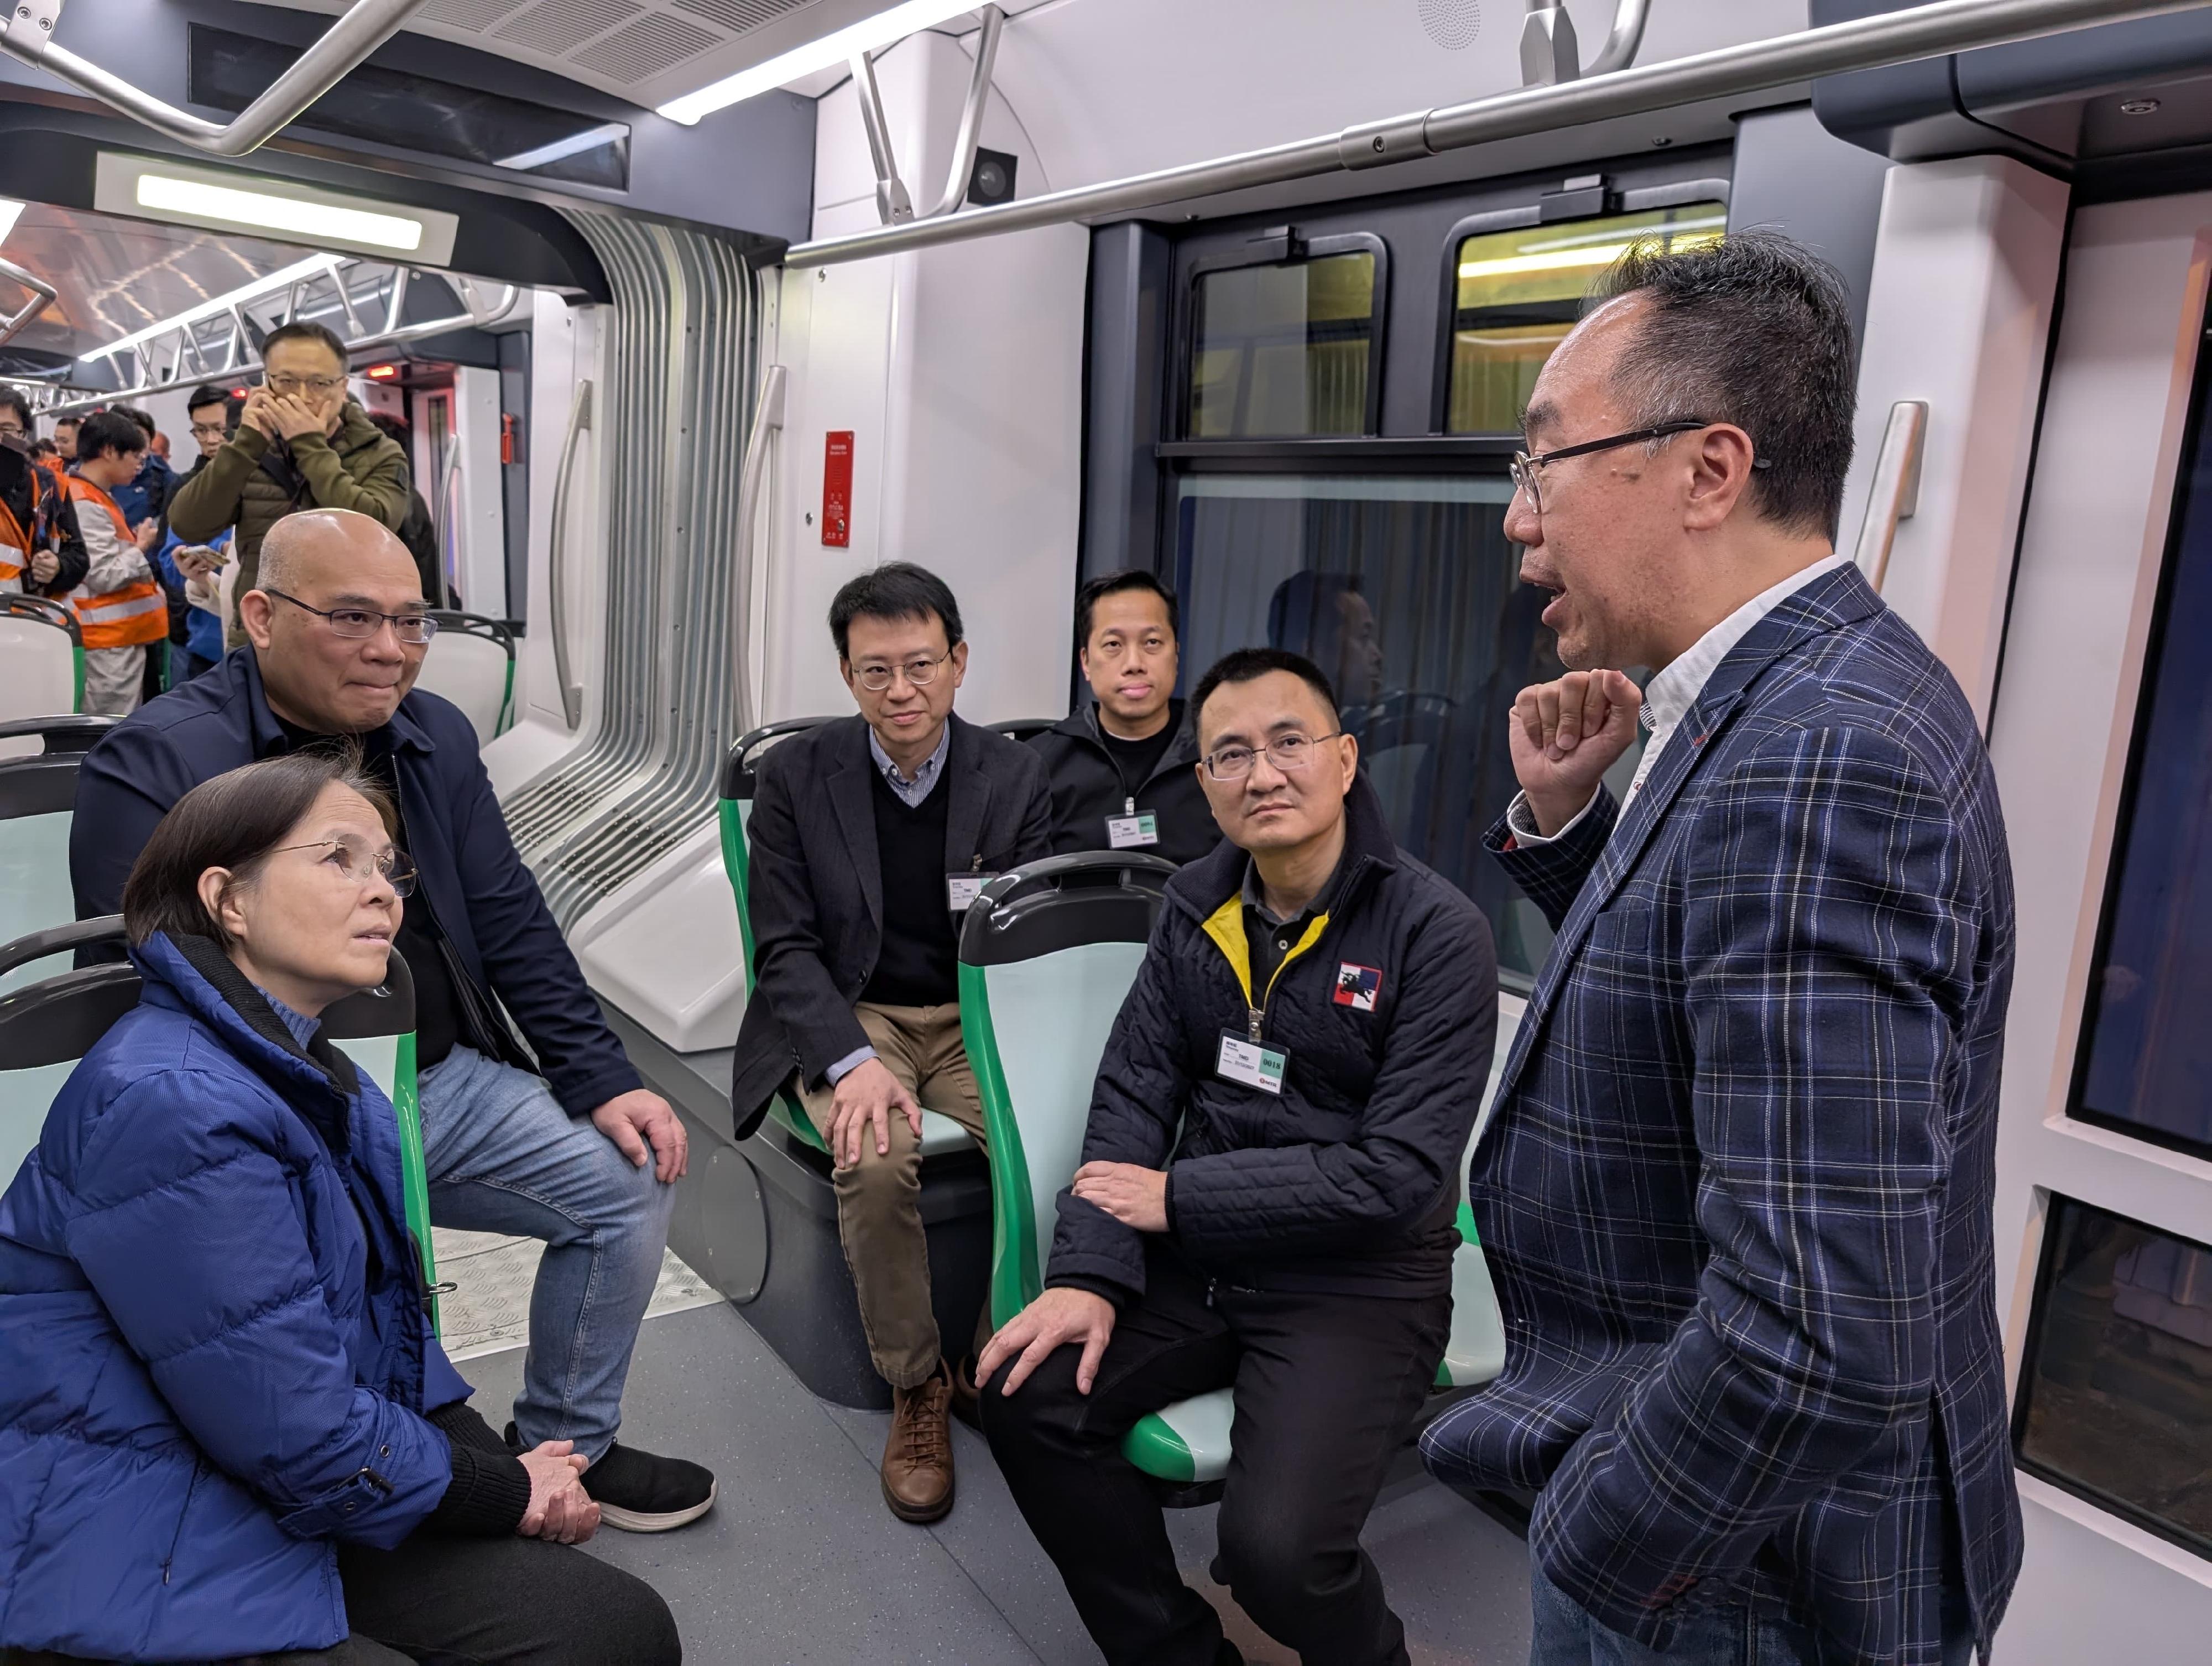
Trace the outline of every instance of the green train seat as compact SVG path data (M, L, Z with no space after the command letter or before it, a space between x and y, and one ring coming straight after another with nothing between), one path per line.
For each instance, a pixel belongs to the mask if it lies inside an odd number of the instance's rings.
M0 749L33 748L27 755L0 757L0 943L11 943L27 934L68 923L74 918L69 865L69 844L78 769L85 753L112 724L108 718L65 715L0 720ZM0 991L34 978L37 973L0 973Z
M749 1000L752 991L755 949L750 919L748 879L750 860L745 830L757 781L756 769L759 755L777 740L836 720L825 716L783 720L757 728L739 738L726 757L719 785L718 812L725 868L735 897L744 960L745 992ZM768 1115L798 1141L825 1155L828 1148L795 1097L781 1089L771 1103ZM944 1152L973 1149L973 1140L956 1122L935 1111L923 1110L921 1148L925 1158Z
M429 614L439 628L426 653L416 686L435 693L453 702L469 717L482 745L507 730L512 721L516 652L513 626L505 621L460 611L434 610Z
M49 714L81 712L82 707L84 663L81 629L72 610L57 599L14 592L0 594L0 721L39 717Z
M1079 1164L1097 1070L1108 1036L1139 968L1172 865L1138 852L1091 852L1036 861L990 883L969 914L959 944L963 1036L983 1099L994 1175L993 1323L1000 1326L1039 1293L1055 1220L1056 1199ZM1204 1489L1227 1473L1233 1398L1225 1389L1171 1405L1139 1422L1124 1441L1123 1452L1139 1470L1183 1493L1176 1501L1202 1501ZM1504 1336L1493 1292L1463 1194L1459 1212L1462 1242L1454 1263L1454 1321L1437 1386L1461 1389L1492 1380L1504 1367Z
M61 970L0 993L0 1186L11 1178L39 1140L48 1110L80 1058L140 999L140 976L129 962L109 959ZM436 1285L416 1082L414 988L405 960L396 949L392 952L385 985L334 1003L322 1016L326 1036L382 1088L395 1106L400 1138L403 1188L409 1230L417 1243L427 1287L435 1293ZM113 951L126 940L120 915L110 915L34 932L0 945L0 974L9 974L39 961L85 949Z

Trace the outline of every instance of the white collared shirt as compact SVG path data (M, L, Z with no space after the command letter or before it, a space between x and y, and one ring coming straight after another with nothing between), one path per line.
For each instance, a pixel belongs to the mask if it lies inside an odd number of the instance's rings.
M1646 684L1640 721L1651 733L1621 806L1624 812L1641 791L1677 727L1696 702L1720 664L1750 630L1788 598L1851 561L1851 556L1838 552L1799 570L1750 599L1711 629ZM1547 837L1537 832L1523 794L1517 794L1507 814L1517 846L1541 845L1564 836L1585 817L1599 796L1594 793L1589 804L1555 834Z

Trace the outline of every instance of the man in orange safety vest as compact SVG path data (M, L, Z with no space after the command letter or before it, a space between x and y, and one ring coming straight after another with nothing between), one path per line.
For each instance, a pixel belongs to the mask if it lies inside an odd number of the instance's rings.
M85 419L76 431L76 459L67 480L89 561L85 577L70 598L82 631L85 652L84 711L117 717L128 715L141 702L148 645L165 641L168 629L167 597L154 575L148 556L160 532L154 520L132 528L110 494L132 479L143 462L148 438L137 423L116 411L102 411Z

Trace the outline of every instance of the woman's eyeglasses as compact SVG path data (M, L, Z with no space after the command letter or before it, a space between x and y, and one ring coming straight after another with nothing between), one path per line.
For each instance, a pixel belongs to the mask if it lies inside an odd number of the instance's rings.
M416 866L404 853L392 846L374 853L361 842L343 836L279 848L271 854L296 850L326 850L322 864L333 866L348 880L364 885L379 876L387 883L397 897L404 898L413 893L418 875Z

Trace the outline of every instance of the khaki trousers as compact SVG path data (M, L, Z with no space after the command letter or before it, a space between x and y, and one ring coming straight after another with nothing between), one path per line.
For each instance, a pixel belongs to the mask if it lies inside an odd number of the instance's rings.
M888 1154L878 1154L872 1126L863 1135L860 1163L832 1170L841 1241L857 1293L859 1308L875 1370L895 1389L911 1388L930 1378L944 1353L933 1310L926 1237L919 1211L920 1142L903 1115L892 1115L888 1121ZM879 1060L923 1107L954 1119L982 1146L986 1139L979 1092L964 1049L957 1003L920 1007L859 1002L854 1010ZM830 1140L834 1091L826 1086L799 1091L805 1112L826 1143Z
M142 701L147 650L142 644L121 648L86 650L84 656L84 709L87 714L120 718L134 713Z

